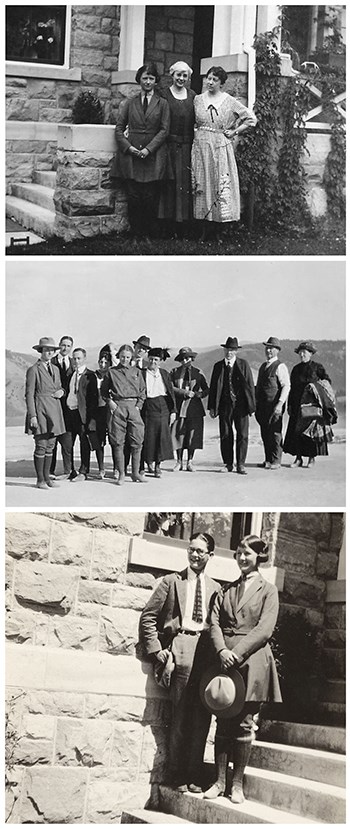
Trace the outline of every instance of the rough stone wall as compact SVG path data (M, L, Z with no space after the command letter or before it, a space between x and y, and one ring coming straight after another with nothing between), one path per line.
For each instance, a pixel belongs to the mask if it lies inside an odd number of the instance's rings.
M194 19L195 11L194 7L182 6L162 5L164 6L146 6L145 42L145 61L155 61L162 76L166 75L170 66L177 60L185 60L190 66L192 62Z
M127 560L130 537L142 533L144 514L11 514L7 515L6 550L6 638L10 645L12 663L27 664L25 683L8 687L9 710L8 755L10 765L7 809L10 823L118 823L123 808L145 805L152 783L162 779L166 755L166 725L169 719L169 702L151 689L147 696L131 688L124 693L115 681L113 691L105 694L111 670L119 676L141 674L141 667L133 655L137 634L139 613L149 596L155 580L150 574L127 573ZM52 677L42 684L38 677L46 660L51 662ZM99 693L94 693L95 671L100 673L102 664ZM67 686L62 689L64 672Z
M19 182L25 182L32 183L34 171L51 171L55 169L56 164L57 142L45 139L38 139L32 140L28 139L20 140L6 140L6 193L11 193L12 184Z

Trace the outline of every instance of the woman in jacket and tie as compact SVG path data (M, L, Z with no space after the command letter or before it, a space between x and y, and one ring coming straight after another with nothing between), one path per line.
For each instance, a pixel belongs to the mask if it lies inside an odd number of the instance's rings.
M194 472L193 459L195 451L203 448L203 428L205 412L202 400L208 396L209 390L205 377L199 369L193 366L193 361L197 355L190 347L182 347L174 360L180 362L181 366L172 370L171 375L175 396L177 414L172 433L174 448L177 454L177 461L173 471L183 470L183 455L185 448L187 451L187 471Z

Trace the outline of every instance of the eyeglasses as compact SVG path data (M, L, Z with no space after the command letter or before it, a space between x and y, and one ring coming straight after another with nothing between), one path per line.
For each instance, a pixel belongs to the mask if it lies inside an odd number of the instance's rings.
M192 554L195 553L199 558L203 558L208 555L209 555L208 551L203 551L191 546L190 545L187 549L187 552Z

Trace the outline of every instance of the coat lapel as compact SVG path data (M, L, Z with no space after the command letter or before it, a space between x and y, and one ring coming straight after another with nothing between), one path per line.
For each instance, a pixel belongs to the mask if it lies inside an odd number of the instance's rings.
M39 360L37 366L38 364L38 370L42 377L44 383L50 387L50 386L54 387L54 380L50 375L47 368L46 367L43 362L44 361Z
M239 612L243 606L247 603L256 592L262 588L264 581L259 573L259 577L254 578L251 583L245 591L240 601L238 601L239 587L238 585L237 590L237 600L236 611Z
M186 604L187 582L187 568L179 574L180 578L175 581L175 587L177 594L179 605L180 610L181 624L184 617Z
M145 116L146 121L149 115L150 116L157 105L159 100L158 96L154 93L149 103L148 104L147 110Z

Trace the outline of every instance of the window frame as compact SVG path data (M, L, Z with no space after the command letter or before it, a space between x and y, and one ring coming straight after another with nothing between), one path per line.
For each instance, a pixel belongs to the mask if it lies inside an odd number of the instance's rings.
M29 61L12 59L6 58L6 67L18 67L20 75L20 69L26 69L29 67L35 67L42 70L51 70L55 73L55 70L66 70L70 68L70 52L71 30L71 19L72 5L66 5L66 14L64 36L64 62L61 64L45 63L38 61Z

